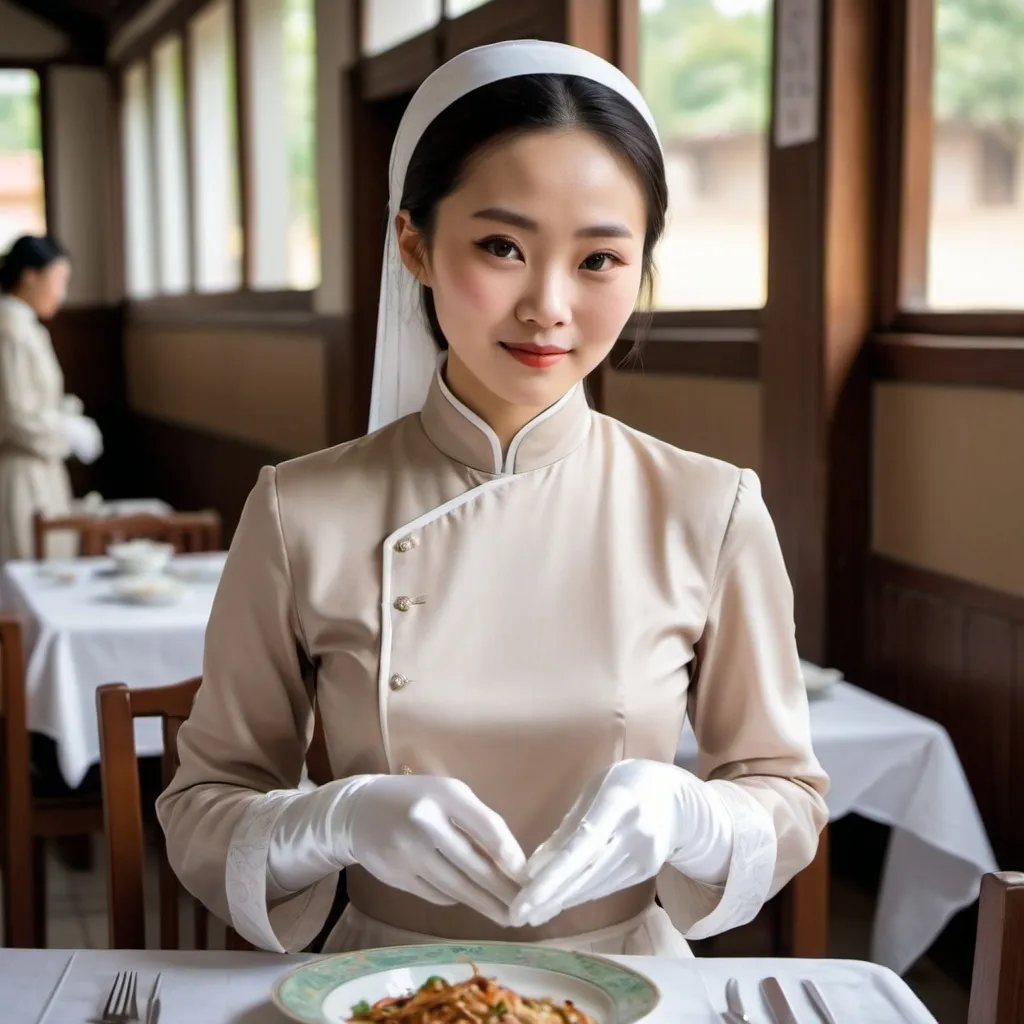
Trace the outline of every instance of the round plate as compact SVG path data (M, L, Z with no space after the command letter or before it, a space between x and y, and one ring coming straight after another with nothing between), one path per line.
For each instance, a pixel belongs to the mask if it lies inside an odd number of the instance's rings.
M647 977L603 957L526 944L483 942L405 946L361 951L328 957L303 965L285 976L273 990L273 1002L290 1018L308 1024L343 1024L351 1018L353 1006L363 1000L372 1004L383 997L408 995L435 974L453 983L472 977L471 961L485 975L525 996L569 1000L591 1015L598 1024L632 1024L651 1013L661 999L657 987Z
M184 584L171 578L161 578L128 577L120 581L113 589L119 600L132 604L156 606L167 606L177 604L183 597L186 591Z

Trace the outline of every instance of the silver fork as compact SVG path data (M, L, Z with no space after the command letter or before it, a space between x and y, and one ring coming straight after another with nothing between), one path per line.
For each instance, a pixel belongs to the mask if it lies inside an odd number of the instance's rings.
M117 973L106 1003L97 1024L133 1024L140 1021L137 1003L137 971L126 971Z

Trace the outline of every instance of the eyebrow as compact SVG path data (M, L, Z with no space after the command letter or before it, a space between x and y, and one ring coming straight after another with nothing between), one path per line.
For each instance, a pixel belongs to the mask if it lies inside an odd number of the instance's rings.
M495 221L525 230L535 232L540 228L536 221L524 215L502 207L488 207L475 212L472 217L476 219ZM586 226L575 233L578 238L633 238L632 233L625 224L614 222Z

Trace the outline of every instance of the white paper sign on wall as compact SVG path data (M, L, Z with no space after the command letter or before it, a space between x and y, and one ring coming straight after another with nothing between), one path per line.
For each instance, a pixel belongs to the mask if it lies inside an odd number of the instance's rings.
M781 148L813 142L818 135L821 51L821 0L777 0L778 34L775 57L776 79L776 105L774 125L774 143Z

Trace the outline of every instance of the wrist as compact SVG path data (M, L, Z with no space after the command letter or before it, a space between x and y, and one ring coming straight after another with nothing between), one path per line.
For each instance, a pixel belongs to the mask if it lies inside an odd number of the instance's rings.
M705 782L680 769L687 778L681 780L677 810L676 846L668 862L695 881L716 885L724 884L729 872L734 842L733 818L728 805L717 790L717 785L729 783Z

